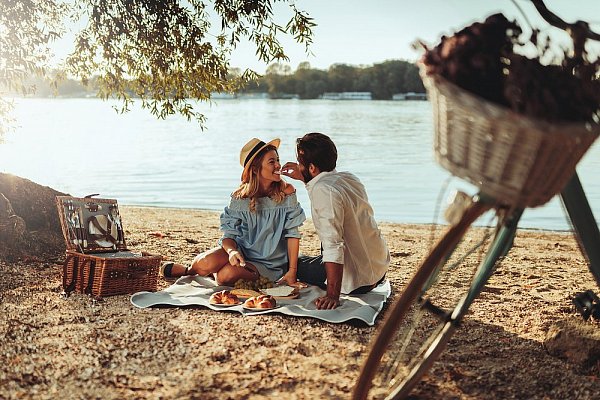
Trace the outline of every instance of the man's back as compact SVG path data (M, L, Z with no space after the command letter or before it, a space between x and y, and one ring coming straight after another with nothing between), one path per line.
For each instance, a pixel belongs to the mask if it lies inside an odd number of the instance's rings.
M348 172L338 172L334 170L330 172L322 172L314 178L306 185L311 202L312 215L314 224L323 246L323 262L333 262L344 265L344 271L342 281L342 292L348 293L357 288L377 281L385 274L390 262L389 250L377 226L371 206L364 186L356 176Z

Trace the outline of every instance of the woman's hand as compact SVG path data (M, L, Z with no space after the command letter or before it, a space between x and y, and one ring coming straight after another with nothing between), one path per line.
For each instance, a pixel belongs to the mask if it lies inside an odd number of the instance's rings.
M280 278L276 283L279 284L286 284L291 287L304 288L308 286L304 283L300 282L297 280L297 276L295 271L288 271L285 275Z
M246 263L244 258L242 254L237 250L233 250L228 253L229 257L229 262L232 266L241 267L245 267Z
M281 173L284 175L297 180L304 181L304 177L300 171L299 166L297 163L291 162L287 162L281 169Z

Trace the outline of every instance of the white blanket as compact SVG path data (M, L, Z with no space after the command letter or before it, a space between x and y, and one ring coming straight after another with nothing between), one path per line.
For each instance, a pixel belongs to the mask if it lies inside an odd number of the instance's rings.
M225 308L209 304L209 298L212 293L231 288L217 285L214 280L198 276L187 276L178 279L173 285L159 292L139 292L131 295L131 302L135 307L144 308L159 305L183 306L194 305L204 306L217 311L236 311L246 315L259 315L271 313L277 313L296 316L316 318L333 323L339 323L354 319L358 319L372 326L377 316L391 292L391 285L387 280L368 293L360 295L342 295L340 299L341 305L333 310L317 310L314 304L315 299L324 295L325 291L315 286L311 286L301 290L299 296L295 299L277 299L277 308L267 310L253 311L245 309L240 305Z

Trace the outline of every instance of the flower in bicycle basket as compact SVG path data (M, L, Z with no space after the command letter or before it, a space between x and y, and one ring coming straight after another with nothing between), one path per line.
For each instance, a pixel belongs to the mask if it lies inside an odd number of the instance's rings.
M437 74L460 87L495 103L506 106L519 113L532 117L554 122L563 121L600 123L600 58L590 62L584 48L585 36L575 37L574 46L580 50L571 54L563 50L562 59L552 54L553 49L549 38L540 39L538 30L533 29L530 37L522 43L519 38L522 33L520 26L514 21L509 21L503 14L494 14L482 22L478 22L466 27L449 37L443 36L437 46L426 51L422 60L428 74ZM516 52L525 45L534 46L537 50L537 57L529 58ZM549 59L555 62L550 65L541 62Z

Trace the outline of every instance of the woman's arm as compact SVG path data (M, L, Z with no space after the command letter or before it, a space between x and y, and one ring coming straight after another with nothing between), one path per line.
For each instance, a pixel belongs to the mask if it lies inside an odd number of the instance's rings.
M245 260L243 256L237 248L237 244L233 239L229 238L224 238L221 245L224 251L228 254L229 258L229 262L232 266L236 266L245 267Z
M295 286L298 284L297 279L297 271L299 248L299 243L300 239L293 237L288 237L287 242L288 262L289 268L285 275L277 282L284 282L291 286Z
M288 252L288 256L289 272L293 272L295 279L297 272L298 259L299 251L299 245L300 239L291 237L287 239Z

